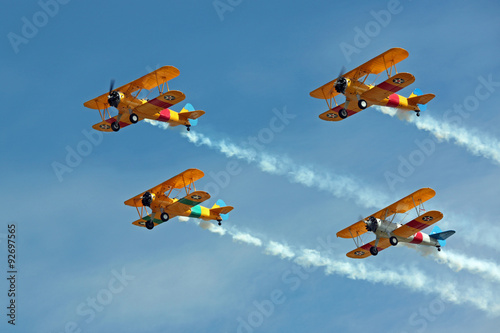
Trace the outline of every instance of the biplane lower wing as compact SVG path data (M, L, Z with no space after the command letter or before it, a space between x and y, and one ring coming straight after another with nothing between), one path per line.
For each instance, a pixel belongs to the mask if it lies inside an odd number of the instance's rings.
M389 98L388 104L385 106L393 107L397 107L399 104L399 97L395 93L402 89L411 84L415 81L415 77L409 73L398 73L390 78L367 91L362 94L360 98L367 100L367 101L380 102L387 98Z
M433 224L439 221L443 218L443 214L438 211L430 211L418 217L395 230L392 233L397 236L406 238L411 236Z
M375 240L347 253L347 257L358 259L362 259L368 257L372 255L370 252L370 248L375 245L376 240ZM391 245L388 238L380 238L377 247L377 249L379 252L387 248Z
M162 110L169 108L174 105L184 100L186 96L181 91L171 90L153 99L148 101L148 102L138 106L134 110L134 112L145 115L150 116L154 115Z
M185 212L190 210L194 210L193 208L203 202L209 199L210 195L206 192L202 191L196 191L191 193L180 199L174 203L168 206L166 209L168 213L172 212L179 215Z
M112 117L98 123L92 126L93 129L104 132L113 132L111 125L111 124L118 120L118 115L113 117ZM120 128L123 128L128 126L132 124L130 120L128 115L123 114L119 122ZM141 119L140 116L139 119Z
M369 215L379 219L385 219L395 214L405 213L409 210L414 208L419 205L435 196L435 191L430 188L422 188L390 205L371 215ZM366 232L365 225L365 221L370 217L366 217L365 219L359 221L337 233L337 237L346 238L350 238L357 237L356 232L360 235Z
M163 223L165 223L159 218L160 214L158 213L159 214L155 214L154 218L152 219L151 214L144 217L133 222L131 223L134 225L141 227L146 227L146 221L150 221L151 219L153 222L155 227L156 226ZM169 220L177 215L169 214Z
M339 121L345 119L345 118L341 118L339 115L339 111L344 108L345 108L345 103L339 105L334 108L323 113L319 115L319 118L326 121ZM357 102L354 101L350 101L349 106L346 110L347 112L347 118L357 113L362 110L358 107Z

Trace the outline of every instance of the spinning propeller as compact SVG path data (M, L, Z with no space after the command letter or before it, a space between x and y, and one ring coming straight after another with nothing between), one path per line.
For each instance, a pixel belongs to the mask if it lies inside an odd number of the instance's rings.
M371 231L374 232L376 231L378 227L378 223L377 219L372 216L371 216L366 220L365 221L365 227L367 231Z
M111 79L110 84L108 99L108 101L109 105L116 108L119 104L121 100L120 93L117 91L113 90L115 81L114 79Z
M153 197L151 193L147 191L146 191L141 198L142 200L141 199L143 206L145 206L150 207L150 206L153 201Z
M344 94L347 87L347 80L343 75L345 74L345 70L346 70L345 66L342 66L338 76L334 87L337 92L340 93Z

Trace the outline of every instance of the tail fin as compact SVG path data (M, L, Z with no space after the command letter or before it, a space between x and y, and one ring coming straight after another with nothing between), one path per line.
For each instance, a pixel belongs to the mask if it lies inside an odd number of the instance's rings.
M188 102L180 112L181 113L183 113L195 111L195 108L189 103ZM190 121L191 126L196 126L198 122L198 120L197 119L193 119L188 116L191 120Z
M433 94L428 94L422 95L422 91L418 88L416 88L411 94L408 99L408 104L413 105L421 104L420 105L419 107L420 111L425 111L427 107L425 104L431 100L436 96Z
M437 226L435 226L429 236L434 239L438 240L439 243L441 247L444 247L446 245L446 241L444 241L455 233L455 231L454 230L450 230L442 232L440 228Z
M234 208L230 206L226 206L225 202L221 199L219 199L213 206L210 210L212 213L220 215L221 219L223 220L227 220L229 216L229 212Z

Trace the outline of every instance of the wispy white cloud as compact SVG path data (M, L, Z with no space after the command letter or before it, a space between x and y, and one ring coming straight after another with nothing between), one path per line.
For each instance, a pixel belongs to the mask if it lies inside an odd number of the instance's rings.
M423 114L421 117L417 118L408 112L399 112L393 108L374 106L377 110L392 117L396 116L400 119L413 124L419 129L430 132L436 139L451 142L459 146L463 147L468 151L474 155L483 157L491 160L500 165L500 141L493 137L484 133L480 133L476 130L470 130L450 123L443 120L438 120L427 114Z
M161 122L153 120L148 119L144 119L145 122L150 124L154 126L156 126L162 129L167 129L169 128L169 124L164 122Z

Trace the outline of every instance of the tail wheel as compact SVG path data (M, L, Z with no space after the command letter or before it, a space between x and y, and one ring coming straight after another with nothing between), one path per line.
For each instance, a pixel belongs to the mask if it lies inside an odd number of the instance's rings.
M420 116L420 112L418 112L416 114L418 118Z
M162 212L164 213L161 213L160 217L163 222L165 222L169 220L169 216L168 213Z
M151 230L152 229L154 228L154 223L151 221L146 221L145 225L147 229Z
M363 99L360 99L358 102L358 107L363 110L364 109L366 109L368 105L367 106L367 102Z
M116 132L120 130L120 125L118 121L116 121L111 124L111 129Z
M139 116L138 118L137 114L133 113L131 115L130 113L129 119L132 124L134 124L138 122L139 120Z
M392 246L396 246L398 244L398 240L395 236L391 236L389 239L390 243Z
M378 250L377 247L373 246L370 248L370 253L374 256L376 256L378 254Z
M440 251L441 251L441 247L437 247L437 250Z
M338 116L339 114L340 118L344 119L347 118L348 114L346 109L344 108L340 109L338 112Z
M218 221L218 225L221 226L222 222L221 224L221 220L216 220Z
M186 127L188 132L189 130L190 132L190 125L188 125Z

